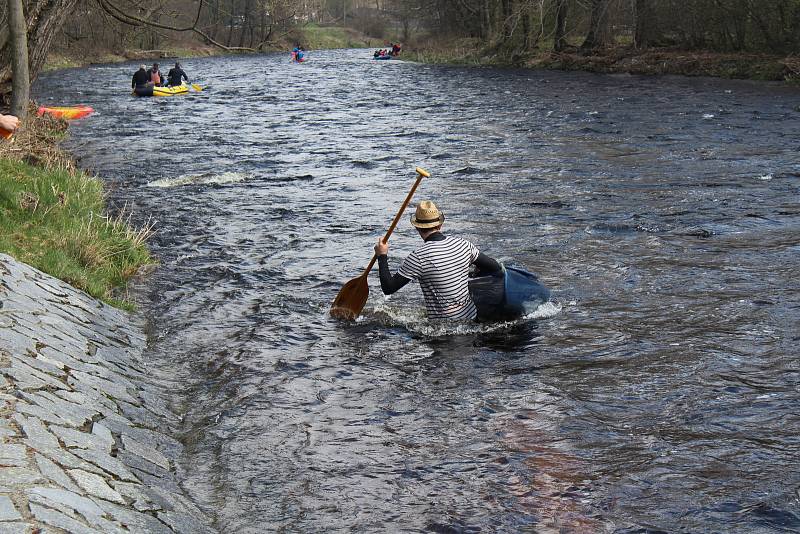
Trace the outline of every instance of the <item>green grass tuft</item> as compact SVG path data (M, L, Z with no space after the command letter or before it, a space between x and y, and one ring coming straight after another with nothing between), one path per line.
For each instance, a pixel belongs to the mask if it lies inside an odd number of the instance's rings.
M144 243L152 231L149 226L139 230L133 228L124 214L112 218L106 213L102 182L79 171L37 167L7 158L0 158L0 252L8 253L17 259L71 284L110 304L127 309L132 307L131 303L114 297L115 290L124 287L127 281L142 265L154 263Z

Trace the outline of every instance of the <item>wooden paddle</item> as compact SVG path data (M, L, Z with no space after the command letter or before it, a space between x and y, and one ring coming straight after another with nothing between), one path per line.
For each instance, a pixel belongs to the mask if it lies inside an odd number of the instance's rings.
M340 291L333 303L330 312L331 316L338 319L355 320L361 312L368 298L369 290L367 277L377 259L377 255L373 254L371 261L360 276L347 282ZM415 182L382 240L385 244L391 235L414 194L423 177L430 177L429 173L424 169L416 167L417 177Z

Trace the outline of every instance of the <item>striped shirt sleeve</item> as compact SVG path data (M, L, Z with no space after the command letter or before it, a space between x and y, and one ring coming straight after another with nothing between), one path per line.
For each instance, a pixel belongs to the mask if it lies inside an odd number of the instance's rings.
M404 259L398 271L400 275L416 282L422 274L422 264L416 249Z

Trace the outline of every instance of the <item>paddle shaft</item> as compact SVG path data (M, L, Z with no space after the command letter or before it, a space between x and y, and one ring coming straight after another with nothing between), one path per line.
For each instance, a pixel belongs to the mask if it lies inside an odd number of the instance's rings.
M411 200L418 186L423 178L427 173L420 172L422 169L417 168L417 178L390 226L382 240L385 244L393 232L404 212ZM372 258L365 270L361 276L365 277L369 274L377 259L377 254L373 254Z

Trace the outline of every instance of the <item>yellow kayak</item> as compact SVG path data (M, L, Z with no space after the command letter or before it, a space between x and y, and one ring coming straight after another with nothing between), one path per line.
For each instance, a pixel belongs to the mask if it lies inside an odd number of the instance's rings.
M163 87L153 87L153 96L168 96L187 93L190 92L188 88L184 83L179 86Z
M177 86L154 86L150 85L144 86L137 86L133 92L137 96L170 96L188 93L190 88L184 84Z

